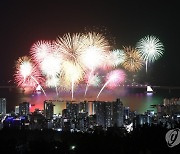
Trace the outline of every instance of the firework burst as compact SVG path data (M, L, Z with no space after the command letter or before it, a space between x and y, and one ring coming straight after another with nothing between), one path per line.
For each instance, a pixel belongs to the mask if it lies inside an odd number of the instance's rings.
M138 44L137 42L137 47L136 47L137 49L140 53L142 57L146 63L146 73L147 71L147 65L149 62L153 62L163 55L164 47L163 45L157 37L153 36L147 36L139 40Z
M36 85L41 85L38 83L44 83L44 79L38 69L37 66L32 63L30 58L26 56L22 57L21 57L17 60L16 65L16 71L14 75L15 78L15 82L17 83L17 86L22 87L32 87L34 88L38 86ZM43 89L42 89L45 95L46 95Z
M126 56L124 61L123 64L122 64L125 69L131 72L135 72L140 70L142 68L143 64L143 60L139 52L135 49L131 47L124 47L125 55Z
M109 43L105 37L101 34L93 32L89 32L89 33L83 35L84 39L83 43L85 47L85 49L81 56L81 59L83 63L87 68L91 70L101 66L105 61L106 63L106 55L105 53L109 51L110 47Z
M85 49L81 56L81 60L83 64L86 68L86 69L90 70L90 74L88 80L85 90L84 98L86 95L87 91L90 84L89 83L95 70L96 69L103 66L107 62L106 58L106 54L109 50L110 48L109 43L105 37L101 34L94 32L90 32L83 35L84 39L84 41L83 43L85 47Z
M42 61L40 65L41 67L41 69L43 73L44 74L48 77L55 77L59 75L61 71L61 66L62 60L60 56L60 55L52 53L47 56L49 57L47 57Z
M78 65L75 65L75 63L72 63L68 61L67 61L63 63L63 70L64 68L63 74L64 84L65 82L66 86L68 86L70 82L71 88L72 98L73 100L73 96L75 85L78 84L81 79L83 79L83 72L82 68Z
M122 64L123 62L124 64L125 58L126 57L124 51L125 50L121 50L118 49L114 50L113 51L109 53L108 58L108 60L109 66L116 67Z
M73 99L74 84L77 84L82 77L85 71L85 68L82 62L80 56L81 58L82 53L85 49L83 42L85 38L81 35L83 34L74 34L72 35L68 33L69 34L66 34L62 37L58 37L56 41L56 45L58 49L59 52L63 55L63 59L64 61L62 65L63 69L63 74L66 85L66 88L71 82L72 98Z
M70 61L70 62L75 64L77 65L81 65L82 69L83 67L83 66L80 62L80 57L82 53L85 49L85 47L82 42L84 41L84 36L83 38L82 34L74 34L72 35L68 33L69 34L66 34L62 37L58 37L56 41L56 45L57 47L59 52L63 54L63 59L64 57L65 61Z
M91 75L90 81L89 78L90 73L87 73L85 77L85 82L89 84L89 86L92 86L96 87L100 85L101 81L101 79L99 75L98 74L98 73Z
M33 61L39 63L41 63L41 61L48 57L49 53L53 53L51 52L53 51L55 46L53 45L55 44L50 41L37 41L37 42L33 44L30 50L30 54Z
M46 80L46 85L51 88L55 88L53 87L57 88L60 84L60 80L59 77L55 76L56 77L50 76L52 77L48 77Z
M59 84L59 82L57 82L57 79L61 71L62 56L60 54L57 50L55 43L56 42L50 41L37 41L32 47L30 51L30 54L33 60L39 67L42 72L46 77L46 85L49 87L55 87L58 96L57 87Z

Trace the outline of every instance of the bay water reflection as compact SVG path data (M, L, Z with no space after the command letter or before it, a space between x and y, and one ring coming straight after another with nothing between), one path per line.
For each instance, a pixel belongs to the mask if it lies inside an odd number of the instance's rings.
M125 106L130 107L130 110L136 111L139 113L143 113L148 110L154 110L156 113L156 108L152 107L154 106L152 105L163 104L163 99L166 98L170 99L173 98L179 98L180 96L180 90L173 90L169 91L168 89L153 89L156 91L151 96L144 92L147 90L143 89L116 89L113 91L107 89L105 90L104 90L99 99L99 100L104 101L114 101L118 98L120 98ZM36 108L43 109L43 104L44 100L59 100L57 99L71 100L71 93L69 92L61 92L57 98L56 94L54 90L49 91L47 94L48 97L44 97L43 93L39 94L25 94L20 91L16 89L10 89L12 90L6 89L0 89L0 98L5 97L7 100L7 112L10 112L14 110L14 106L25 101L30 102L30 103L35 105L34 110ZM83 98L84 92L83 94L84 90L80 89L77 89L76 93L74 95L77 101L90 100L92 101L95 100L98 92L98 90L92 88L89 92L87 98Z

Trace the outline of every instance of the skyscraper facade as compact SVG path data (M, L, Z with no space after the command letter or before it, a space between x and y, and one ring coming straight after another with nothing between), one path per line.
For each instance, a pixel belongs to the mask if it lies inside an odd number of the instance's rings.
M71 119L77 119L79 111L79 104L70 102L67 102L66 104L66 108L68 111L69 115Z
M118 127L122 127L123 125L123 115L124 111L123 108L123 104L120 99L117 99L117 100L113 102L113 125Z
M96 102L93 102L93 111L95 115L96 113L96 122L98 126L106 127L105 126L105 102L98 101L94 101Z
M106 128L114 126L121 127L123 126L123 122L124 110L123 103L119 100L121 99L117 99L117 100L113 102L109 102L95 101L93 103L93 114L97 115L96 116L96 122L98 126L102 126L102 127Z
M5 115L6 113L6 98L0 98L0 114L1 114Z
M106 102L105 105L105 127L107 128L108 127L112 127L113 121L112 123L113 113L112 103L110 102Z
M24 102L20 104L19 105L19 114L21 115L25 115L26 117L29 113L29 102Z
M84 113L88 113L88 102L84 101L85 102L80 102L79 105L79 112Z
M54 110L54 104L53 103L48 101L44 101L44 114L46 119L52 119L53 118Z

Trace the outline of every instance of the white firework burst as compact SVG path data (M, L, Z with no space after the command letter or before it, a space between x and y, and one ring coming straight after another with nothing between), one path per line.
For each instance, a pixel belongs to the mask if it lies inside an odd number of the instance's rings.
M113 66L116 67L121 64L125 61L125 55L124 50L123 50L115 49L117 50L112 50L114 51L110 52L109 58L111 64L112 63Z
M146 64L146 73L147 71L147 66L149 62L153 62L163 55L164 47L163 45L157 37L151 35L150 37L149 35L139 40L139 42L137 44L136 48L140 53L142 57Z
M156 60L161 56L163 55L164 47L163 45L157 37L153 36L147 36L139 40L138 44L137 42L137 47L136 47L141 54L143 59L146 61L150 62L154 62Z

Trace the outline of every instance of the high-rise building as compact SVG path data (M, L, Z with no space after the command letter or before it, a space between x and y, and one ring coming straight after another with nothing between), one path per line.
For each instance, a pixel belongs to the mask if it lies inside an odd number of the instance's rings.
M172 115L176 113L180 112L180 105L176 104L169 104L167 105L157 105L157 111L159 118L161 116L168 115Z
M114 103L113 101L113 125L118 127L122 127L123 125L123 112L124 114L123 107L123 103L119 100L121 99L117 99Z
M66 102L61 100L47 100L45 101L51 103L52 102L54 106L53 110L54 108L54 114L59 115L59 114L62 115L62 110L66 108Z
M19 105L17 106L15 106L15 114L19 114Z
M65 131L70 131L71 126L69 113L67 109L63 109L62 112L62 130Z
M91 127L91 129L95 127L96 125L96 115L95 114L93 115L88 116L88 125L90 129Z
M44 101L44 114L46 119L52 119L53 118L54 110L54 104L53 103L48 101Z
M68 111L70 117L68 118L73 119L77 119L79 111L79 104L70 102L67 102L66 104L66 108Z
M81 112L83 113L79 113L78 120L78 129L82 131L86 131L88 128L88 113L86 112Z
M79 105L79 112L82 113L88 113L88 102L86 101L82 102L80 102Z
M123 126L123 122L124 110L122 102L121 103L120 99L116 99L118 100L114 102L96 102L98 101L93 102L93 112L96 116L96 124L97 122L98 126L103 126L101 127L106 128L114 126L120 127Z
M124 118L125 120L129 119L130 115L130 108L128 107L124 107Z
M78 121L79 109L79 104L70 102L68 102L67 101L66 106L69 116L70 121L71 129L76 129L78 125Z
M136 116L133 120L133 126L134 128L140 126L144 125L145 124L149 124L150 126L152 119L153 118L147 115L141 114L137 115Z
M96 122L98 126L106 127L105 126L105 102L95 101L93 103L93 112L96 116Z
M6 98L0 98L0 114L4 114L5 116L6 112Z
M113 111L112 108L113 110L112 106L112 102L105 102L105 127L107 128L108 127L112 127L112 121L113 115Z
M19 105L19 114L22 115L28 115L29 113L29 102L24 102L20 104Z
M51 103L53 103L54 107L53 108L53 114L58 115L62 115L62 110L66 108L66 102L62 100L45 100L46 104Z
M62 112L62 117L65 119L69 119L70 117L67 109L63 109Z

